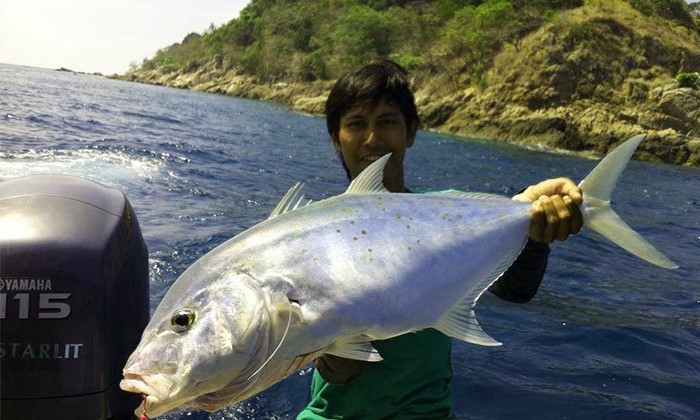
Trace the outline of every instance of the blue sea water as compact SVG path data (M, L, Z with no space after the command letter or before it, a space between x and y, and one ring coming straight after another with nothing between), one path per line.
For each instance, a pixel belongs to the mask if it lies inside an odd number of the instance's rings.
M587 231L554 248L545 279L536 298L526 304L513 304L485 294L475 309L484 329L505 345L496 348L454 343L454 405L460 419L700 419L700 169L632 161L624 173L614 197L614 208L627 222L682 266L677 271L662 270L639 260ZM323 119L292 112L282 105L27 67L0 65L0 181L31 174L72 174L122 189L133 205L150 252L151 305L153 310L171 284L186 267L218 244L266 218L287 189L297 181L306 182L307 196L318 199L341 193L348 183L329 141ZM456 189L513 195L520 188L543 179L561 175L581 180L596 162L578 157L545 153L498 142L487 142L420 131L415 147L407 153L406 178L410 189ZM309 367L242 404L212 414L188 410L163 417L169 419L292 419L307 401L310 376Z

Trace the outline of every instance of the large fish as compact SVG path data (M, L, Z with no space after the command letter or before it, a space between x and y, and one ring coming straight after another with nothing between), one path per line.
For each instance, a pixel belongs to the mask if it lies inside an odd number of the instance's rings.
M299 183L290 190L268 218L212 250L187 269L170 288L153 315L138 346L124 368L121 389L145 395L149 415L156 416L183 406L213 411L247 399L305 366L323 353L367 361L378 361L382 358L369 342L431 327L457 339L481 345L500 345L480 329L472 309L483 292L512 264L526 243L530 221L530 204L490 194L448 192L424 194L387 193L381 182L387 155L362 171L344 194L313 203L303 197ZM665 268L678 267L621 221L609 206L610 196L620 174L644 135L633 137L605 157L581 184L585 199L581 207L585 224L639 257Z

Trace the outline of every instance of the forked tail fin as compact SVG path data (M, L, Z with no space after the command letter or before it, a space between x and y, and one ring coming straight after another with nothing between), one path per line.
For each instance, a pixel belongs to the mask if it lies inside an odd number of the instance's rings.
M646 135L642 134L630 138L607 155L588 175L579 185L583 192L584 201L581 207L585 225L636 256L658 266L669 269L679 268L676 264L655 248L640 235L628 226L610 207L610 199L618 179L638 145L643 141Z

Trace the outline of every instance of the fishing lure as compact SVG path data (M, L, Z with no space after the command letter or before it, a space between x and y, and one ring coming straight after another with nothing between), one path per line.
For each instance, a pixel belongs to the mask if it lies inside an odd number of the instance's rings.
M151 420L149 416L148 418L146 406L147 400L147 395L143 394L142 396L143 400L143 406L142 415L140 419L141 420Z

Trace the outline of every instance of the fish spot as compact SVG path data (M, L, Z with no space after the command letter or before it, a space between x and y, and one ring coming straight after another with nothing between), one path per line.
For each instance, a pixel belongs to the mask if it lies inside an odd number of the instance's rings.
M396 217L399 221L400 220L402 219L402 215L398 213L397 212Z
M338 233L341 233L341 230L340 229L336 229L337 234Z
M365 234L366 236L367 232L366 230L362 230L361 232L364 236Z
M356 223L354 222L356 221L352 220L351 219L350 224L354 225Z
M368 252L371 253L372 253L372 249L370 248L368 248Z
M354 236L353 235L353 240L356 241L359 239L358 237Z

